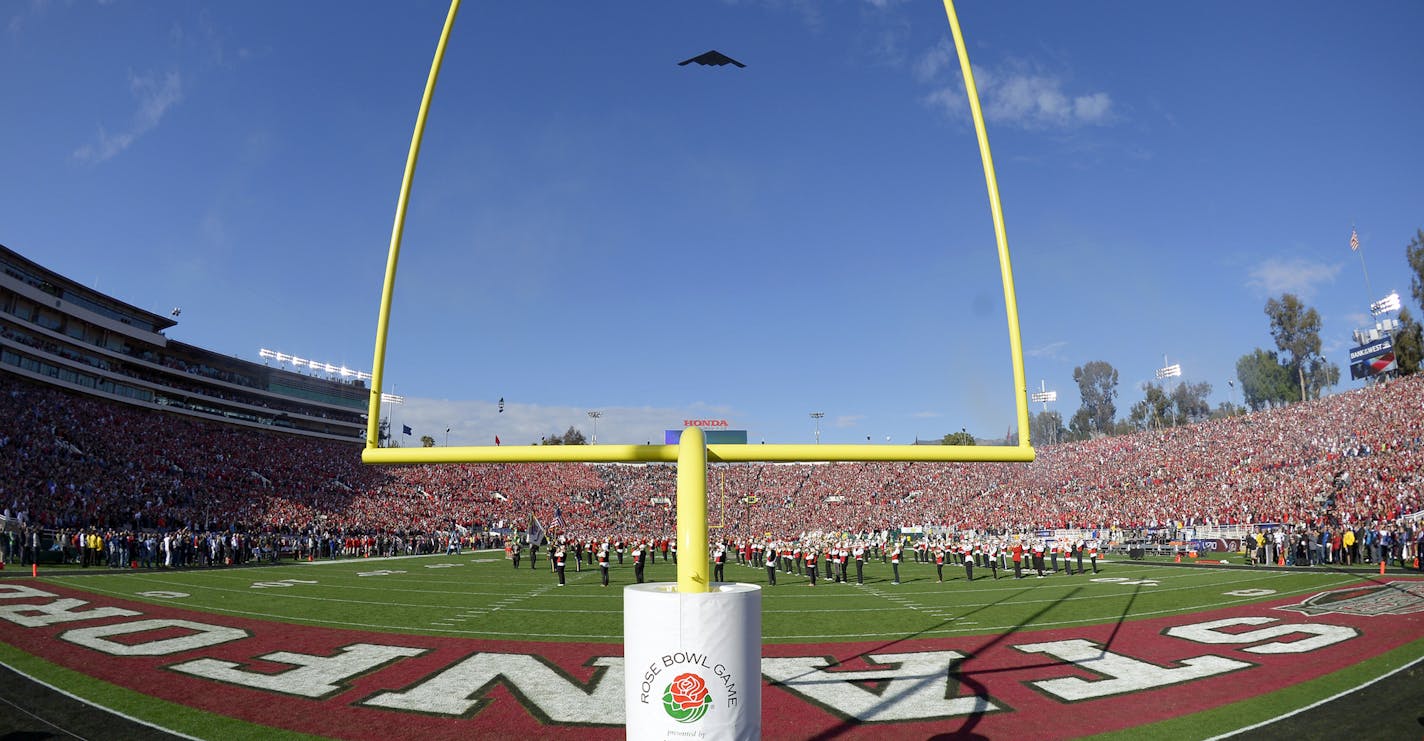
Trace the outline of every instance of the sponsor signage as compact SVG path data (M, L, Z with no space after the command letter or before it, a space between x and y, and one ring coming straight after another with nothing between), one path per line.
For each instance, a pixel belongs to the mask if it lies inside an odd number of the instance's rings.
M914 738L968 734L991 738L1059 738L1108 733L1222 707L1317 679L1424 637L1424 580L1380 578L1326 591L1194 614L1036 630L1033 625L984 627L984 635L831 643L765 645L757 668L733 668L715 646L660 648L635 660L617 643L548 643L397 634L285 624L123 600L32 580L0 582L0 640L14 649L111 684L199 710L288 731L352 739L509 737L622 739L631 729L626 702L637 703L666 727L666 738L701 738L722 713L745 704L749 682L762 687L761 734L767 738L855 737ZM624 689L635 679L640 693L630 701Z
M707 428L726 428L730 427L729 422L724 419L686 419L681 422L684 428L690 427Z
M1397 366L1394 348L1390 338L1386 337L1379 340L1352 348L1349 353L1350 361L1351 377L1355 379L1366 378L1395 370Z

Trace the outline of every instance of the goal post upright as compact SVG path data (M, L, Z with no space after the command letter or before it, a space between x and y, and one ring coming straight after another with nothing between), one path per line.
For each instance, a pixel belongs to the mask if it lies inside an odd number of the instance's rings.
M382 448L379 444L379 417L390 312L405 217L425 125L438 76L461 0L451 0L417 117L397 205L378 316L363 464L521 463L536 462L663 462L677 465L676 534L682 558L677 561L677 584L632 584L623 592L626 669L625 703L629 737L663 737L670 717L678 723L701 723L711 737L757 737L760 732L760 588L754 585L714 583L709 579L707 487L708 462L1031 462L1035 456L1029 433L1028 396L1015 291L1002 209L981 108L966 48L952 0L943 0L957 51L974 122L988 192L1005 301L1018 435L1017 444L1004 446L737 444L707 444L701 428L685 427L677 445L477 446L414 448ZM676 669L673 658L706 650L726 658L727 674L717 675L730 683L732 674L742 678L742 695L715 700L709 691L701 708L665 706L663 683L673 675L680 691L707 692L695 662ZM659 663L673 669L658 680ZM692 338L690 326L679 337Z

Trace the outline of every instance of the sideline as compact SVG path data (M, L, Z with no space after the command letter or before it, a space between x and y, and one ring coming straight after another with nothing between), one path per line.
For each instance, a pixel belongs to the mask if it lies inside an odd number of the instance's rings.
M1217 741L1237 736L1287 719L1310 711L1386 680L1419 664L1424 661L1424 655L1393 670L1355 686L1297 709L1257 723L1204 740L1207 741ZM1424 714L1419 717L1419 723L1424 724Z
M116 728L112 716L174 738L198 741L202 740L104 706L67 691L34 676L0 659L0 667L10 673L0 672L0 687L5 689L0 701L21 700L16 706L39 723L76 738L85 737L31 710L49 710L54 717L73 721L75 727L92 726L105 737L132 737L128 733L138 729ZM40 738L42 731L12 729L5 732L4 738ZM22 698L20 694L22 690L18 682L21 677L43 689L36 689ZM58 707L64 703L55 696L61 696L84 705L88 710Z

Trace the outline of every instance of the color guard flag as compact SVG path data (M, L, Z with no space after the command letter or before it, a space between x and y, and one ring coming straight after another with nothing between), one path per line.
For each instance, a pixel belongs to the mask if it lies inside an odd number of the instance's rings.
M407 425L403 425L403 434L408 435L412 435L412 429Z
M1352 226L1352 233L1350 239L1350 246L1353 251L1358 251L1360 245L1356 230Z
M501 443L499 438L496 434L495 439L495 443L498 447Z

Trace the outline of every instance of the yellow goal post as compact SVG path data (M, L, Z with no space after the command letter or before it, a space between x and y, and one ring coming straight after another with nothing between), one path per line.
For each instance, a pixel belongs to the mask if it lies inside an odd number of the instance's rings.
M378 428L389 319L406 211L430 104L461 0L452 0L433 60L418 113L398 199L379 307L363 463L371 464L519 463L532 462L669 462L677 464L677 537L684 556L678 563L678 590L686 594L709 591L706 484L708 462L846 462L863 461L938 462L1031 462L1035 455L1029 439L1028 398L1013 277L998 188L980 103L953 0L942 0L958 54L981 155L995 236L1006 309L1018 432L1017 445L997 446L843 445L797 444L707 444L700 428L685 428L677 445L520 446L474 446L415 448L379 448ZM681 328L683 338L695 343L698 328L690 317Z

